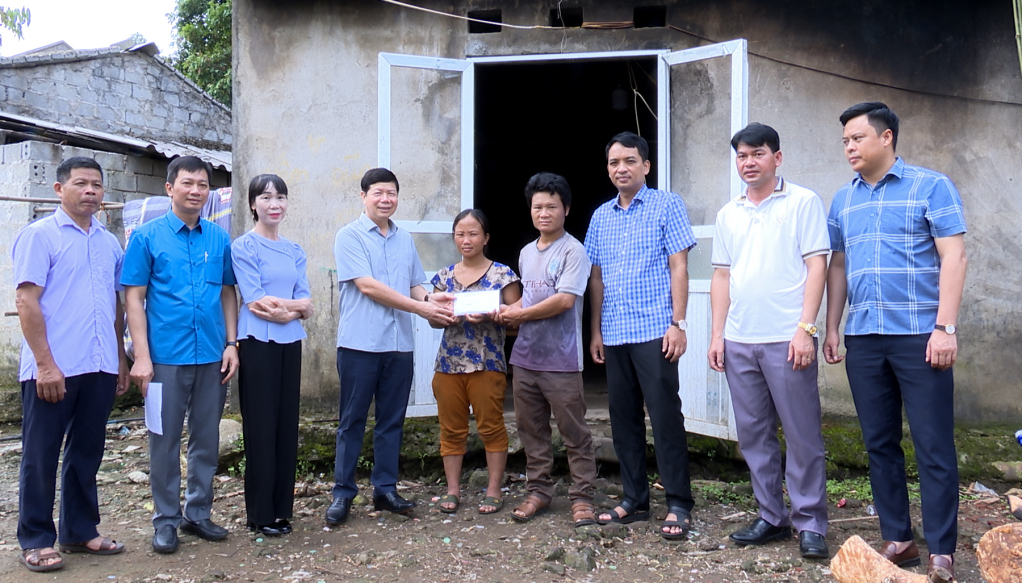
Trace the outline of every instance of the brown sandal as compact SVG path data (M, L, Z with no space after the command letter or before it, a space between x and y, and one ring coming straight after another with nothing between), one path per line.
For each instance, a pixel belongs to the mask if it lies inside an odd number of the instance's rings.
M597 524L595 510L592 504L588 502L574 502L571 507L572 516L575 528Z
M54 548L38 548L36 549L27 549L23 551L20 560L27 569L34 572L46 572L61 569L64 565L61 555ZM43 564L43 561L50 561L56 559L56 561L49 564Z
M548 508L550 502L545 502L538 496L534 494L529 494L525 500L521 504L517 506L511 514L512 518L520 522L528 522L538 515L544 513Z

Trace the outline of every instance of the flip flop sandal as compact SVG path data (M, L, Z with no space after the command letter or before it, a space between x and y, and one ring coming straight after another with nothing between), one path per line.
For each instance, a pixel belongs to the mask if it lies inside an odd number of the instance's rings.
M588 502L574 502L571 507L573 521L575 528L597 524L596 514L593 505Z
M437 502L437 506L442 513L452 514L456 512L460 503L458 496L450 494L447 494L440 497ZM449 509L441 505L446 503L452 503L455 505Z
M124 549L124 545L114 540L104 537L101 541L99 549L93 549L87 546L87 543L60 544L59 547L60 552L71 553L83 553L95 555L112 555L121 553Z
M666 540L681 540L686 539L690 529L691 523L689 511L677 506L668 507L668 514L676 514L677 520L664 520L660 530L661 537ZM683 530L677 533L665 532L665 528L671 527L679 527Z
M503 506L503 500L492 496L487 496L479 503L479 510L480 514L492 514L500 511ZM482 506L489 506L494 508L494 510L486 511L482 510Z
M613 523L628 524L638 521L644 521L649 519L649 510L637 510L635 504L629 499L626 498L621 500L617 507L619 507L626 513L622 516L613 509L601 514L607 514L613 517L609 519L603 519L597 518L597 522L602 525Z
M549 503L545 503L541 498L531 493L520 505L515 508L511 515L514 520L521 522L526 522L530 521L537 516L543 513L548 509Z
M62 568L64 564L60 555L56 550L45 548L39 548L35 549L27 549L23 551L20 559L23 565L29 570L33 572L45 572L57 570ZM42 561L54 558L59 559L57 562L47 565L40 564Z

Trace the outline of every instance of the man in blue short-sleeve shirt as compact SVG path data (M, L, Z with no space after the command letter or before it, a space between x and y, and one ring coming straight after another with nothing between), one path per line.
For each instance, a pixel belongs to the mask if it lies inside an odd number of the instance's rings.
M17 309L24 337L21 355L23 446L19 484L18 539L23 551L21 562L31 571L52 571L64 566L61 556L53 547L58 535L53 520L56 472L62 443L67 439L62 463L59 547L62 552L120 553L125 546L99 535L96 528L100 521L96 477L105 446L105 429L114 398L128 389L127 363L122 344L123 321L118 280L124 257L117 239L92 215L100 209L104 193L102 169L93 159L73 156L59 165L54 189L61 202L53 215L34 222L20 231L13 244L14 275Z
M960 196L948 176L906 163L895 154L900 120L884 103L870 102L852 106L839 117L844 129L845 154L856 176L835 194L828 220L833 257L828 272L828 315L824 356L830 364L841 362L839 325L847 297L849 309L845 331L847 354L846 370L869 458L871 480L883 538L880 554L901 567L919 564L920 558L913 536L902 447L902 407L906 412L918 462L924 532L929 552L929 580L946 580L953 575L953 554L956 550L959 481L954 436L953 365L957 358L956 322L964 284L966 261L964 238L966 228Z
M652 424L658 468L666 493L668 513L660 534L667 539L683 538L688 532L693 501L691 493L686 435L681 407L677 361L686 350L688 282L687 253L696 243L682 199L677 194L648 188L644 181L650 169L647 140L629 131L614 136L606 148L609 177L620 193L597 209L592 217L584 245L593 266L590 284L592 312L590 353L595 363L606 363L611 420L615 452L621 463L624 498L614 510L600 514L600 522L628 522L649 517L649 486L645 463L646 439L644 402Z
M160 415L162 430L159 434L150 427L150 479L155 509L153 547L157 553L173 553L178 547L177 529L213 541L227 537L227 531L210 520L213 496L212 482L218 462L219 424L226 398L227 384L237 371L239 362L236 340L238 307L230 255L230 238L226 231L214 223L200 218L200 212L208 197L212 166L198 158L189 156L175 159L168 167L166 190L171 199L171 212L136 228L128 243L121 282L125 287L128 322L133 342L135 359L130 378L140 387L148 408L161 401ZM181 473L179 456L182 428L186 414L189 422L188 475L183 517L180 500ZM149 390L160 390L159 398L149 395Z
M428 293L422 285L427 280L410 234L390 220L398 206L399 183L396 176L388 169L374 168L366 172L360 183L364 212L336 233L334 249L337 270L340 317L338 327L336 364L340 380L339 421L336 438L335 483L332 502L325 514L326 523L333 525L344 523L358 490L355 474L362 447L370 405L375 401L374 464L372 477L374 508L399 513L409 513L416 504L401 497L396 490L400 449L413 372L413 313L444 327L454 321L451 303L453 295L446 293Z

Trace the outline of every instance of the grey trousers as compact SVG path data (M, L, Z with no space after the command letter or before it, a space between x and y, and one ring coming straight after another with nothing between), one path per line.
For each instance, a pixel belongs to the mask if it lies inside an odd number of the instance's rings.
M221 362L207 364L178 366L154 364L153 382L163 383L162 436L149 432L151 487L155 510L153 520L155 529L167 524L179 526L182 520L180 493L181 485L180 451L183 425L187 414L188 430L187 461L188 470L183 518L193 522L210 518L213 498L213 480L218 463L219 425L227 394L227 387L221 383Z
M828 525L826 498L826 463L821 427L821 409L817 382L818 360L814 359L807 369L792 371L792 363L787 361L788 342L749 344L725 341L725 372L732 398L740 447L750 469L752 485L759 507L759 516L774 526L793 525L798 532L805 530L826 536ZM783 427L786 444L786 464L783 477L786 481L791 504L790 517L784 501L782 489L782 467L777 428L778 417Z

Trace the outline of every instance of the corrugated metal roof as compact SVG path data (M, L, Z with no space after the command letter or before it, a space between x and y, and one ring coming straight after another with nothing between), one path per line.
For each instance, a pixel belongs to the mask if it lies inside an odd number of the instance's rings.
M217 169L232 172L232 155L231 151L211 150L175 141L167 142L155 141L108 133L80 127L63 125L25 116L0 111L0 129L30 134L48 141L66 142L76 146L124 153L157 154L169 159L179 156L192 155L210 163Z

